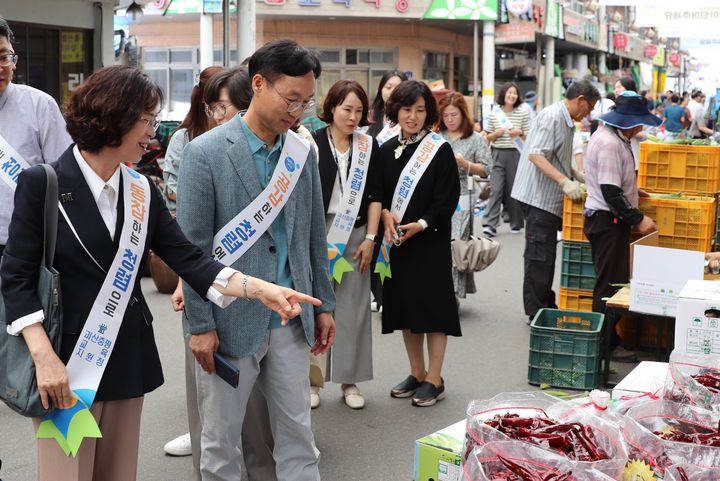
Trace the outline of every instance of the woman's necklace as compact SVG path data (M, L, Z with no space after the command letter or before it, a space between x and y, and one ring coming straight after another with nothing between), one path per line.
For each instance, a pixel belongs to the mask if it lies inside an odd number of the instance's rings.
M327 129L328 138L333 156L334 161L338 172L338 180L340 191L341 196L345 195L344 194L344 186L346 174L345 169L342 169L340 165L337 148L336 148L330 126ZM350 159L352 152L352 145L350 145L350 150L349 154L347 158Z

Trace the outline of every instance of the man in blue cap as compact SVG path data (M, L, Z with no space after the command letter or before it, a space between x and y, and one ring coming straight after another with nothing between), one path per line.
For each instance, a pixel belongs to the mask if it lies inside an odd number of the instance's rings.
M587 194L584 231L591 244L593 263L597 274L593 296L593 312L605 312L604 298L611 297L617 289L612 286L629 282L629 253L630 235L632 228L644 236L658 229L655 222L638 209L639 196L646 194L638 189L631 143L631 139L646 126L659 126L662 121L648 111L646 100L635 92L626 90L617 96L615 109L599 117L603 123L593 135L588 144L585 162L585 174ZM613 328L612 348L619 346L619 340ZM618 360L630 357L628 351L614 357Z

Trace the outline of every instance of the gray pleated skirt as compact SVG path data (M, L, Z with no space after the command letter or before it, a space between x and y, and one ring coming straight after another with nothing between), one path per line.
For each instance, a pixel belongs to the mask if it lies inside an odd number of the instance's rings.
M358 270L361 259L352 260L353 254L363 241L367 231L366 226L353 229L343 256L355 270L344 274L340 284L332 281L336 297L336 309L334 315L336 326L336 339L327 357L326 381L342 384L352 384L373 379L372 352L372 329L370 303L370 271L374 263L361 275ZM326 218L326 228L329 228L335 216L329 214Z

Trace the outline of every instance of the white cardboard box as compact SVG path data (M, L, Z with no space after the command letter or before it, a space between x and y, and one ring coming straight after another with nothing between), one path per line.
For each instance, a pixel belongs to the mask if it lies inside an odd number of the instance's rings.
M703 279L704 261L704 252L664 248L644 245L635 245L633 251L630 310L636 312L672 317L676 315L677 300L678 296L686 282L695 279L699 280Z
M678 298L675 331L675 348L678 352L702 355L709 355L720 356L720 281L688 281L680 293Z
M619 399L624 396L632 397L641 395L646 393L659 394L664 384L668 369L668 363L648 361L643 361L636 366L631 372L616 385L612 392L612 399Z

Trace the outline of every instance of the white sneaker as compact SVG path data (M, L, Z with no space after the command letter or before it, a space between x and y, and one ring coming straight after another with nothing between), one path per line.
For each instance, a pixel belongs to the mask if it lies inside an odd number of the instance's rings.
M343 390L345 404L352 409L361 409L365 407L365 402L364 398L359 390L356 386L351 386Z
M320 403L320 399L319 395L320 387L316 386L311 386L310 401L311 410L316 408L319 407Z
M164 451L169 455L174 456L188 456L192 454L190 436L189 432L182 435L166 443L164 447Z

